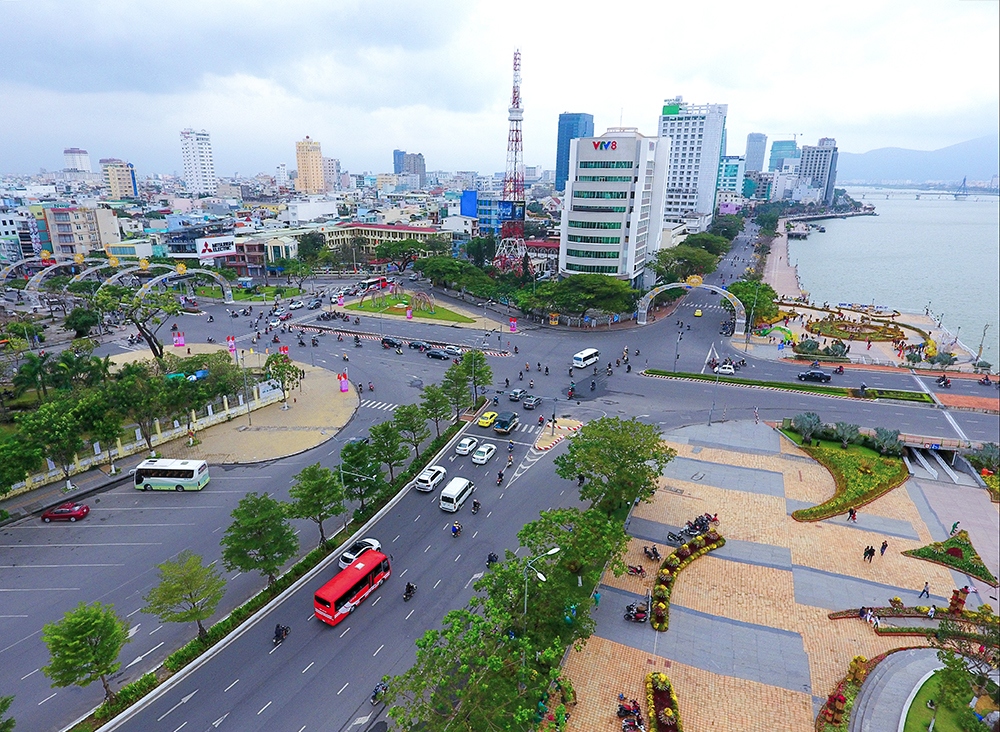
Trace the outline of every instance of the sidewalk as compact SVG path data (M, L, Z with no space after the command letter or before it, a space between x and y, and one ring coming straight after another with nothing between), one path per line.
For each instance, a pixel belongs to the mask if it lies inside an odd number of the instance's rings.
M178 439L155 447L164 457L204 459L212 463L255 463L282 458L311 449L330 439L346 425L359 405L359 396L353 387L346 393L340 391L336 373L299 362L295 362L306 374L299 387L289 394L287 410L277 403L252 411L248 417L244 416L197 431L197 444L189 448L186 440ZM72 477L75 490L66 492L64 481L49 484L23 494L0 501L0 507L14 516L23 516L64 500L71 500L129 478L127 471L147 457L138 453L115 463L122 473L112 478L107 473L107 465ZM146 350L117 355L111 359L116 365L151 357L150 351ZM224 346L195 343L186 345L194 354L225 350Z

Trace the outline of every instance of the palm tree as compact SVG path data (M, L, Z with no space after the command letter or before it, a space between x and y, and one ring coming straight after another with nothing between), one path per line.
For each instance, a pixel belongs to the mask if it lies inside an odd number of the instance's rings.
M51 378L48 366L50 354L44 353L37 355L29 352L25 357L24 363L19 367L13 379L13 384L20 394L31 388L35 388L39 403L48 398L47 389Z

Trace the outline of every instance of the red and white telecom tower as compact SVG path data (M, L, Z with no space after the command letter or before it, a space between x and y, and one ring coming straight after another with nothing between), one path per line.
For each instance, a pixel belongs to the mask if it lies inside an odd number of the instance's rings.
M493 264L502 271L520 271L526 252L524 237L525 200L522 132L523 110L520 89L521 76L520 69L520 50L515 50L513 60L513 87L508 119L509 123L506 169L503 184L503 196L500 205L500 217L502 222L501 235Z

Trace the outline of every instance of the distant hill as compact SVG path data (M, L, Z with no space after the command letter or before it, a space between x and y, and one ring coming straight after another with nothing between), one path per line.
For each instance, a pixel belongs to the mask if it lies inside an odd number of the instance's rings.
M923 151L898 148L881 148L861 154L840 152L838 157L837 182L904 182L922 183L933 181L952 181L959 182L966 177L971 181L988 181L999 172L998 159L1000 155L1000 137L988 136L931 151Z

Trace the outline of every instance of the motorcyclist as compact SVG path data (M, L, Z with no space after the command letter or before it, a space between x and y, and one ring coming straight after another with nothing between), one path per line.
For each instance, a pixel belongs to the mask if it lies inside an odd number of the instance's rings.
M374 391L374 387L373 382L370 381L368 384L368 388L369 392L373 392Z
M498 473L497 479L497 483L498 485L502 483L504 478L504 471L502 470L501 469Z
M411 582L407 582L404 590L404 594L409 595L414 594L416 590L416 586Z
M451 530L453 537L457 537L462 531L462 525L457 521L452 524Z
M472 508L474 512L478 512L480 510L481 506L480 502L478 499L474 499L472 503Z
M513 452L514 448L514 443L512 440L508 442L508 452Z

